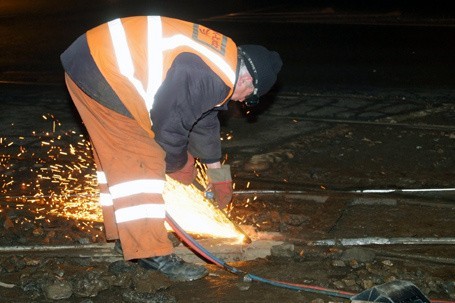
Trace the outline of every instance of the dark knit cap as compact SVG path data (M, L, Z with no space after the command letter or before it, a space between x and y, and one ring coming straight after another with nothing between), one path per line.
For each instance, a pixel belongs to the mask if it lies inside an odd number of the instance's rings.
M261 96L267 93L273 86L277 79L277 75L282 66L282 61L279 54L274 51L270 51L264 47L259 45L241 45L239 48L239 52L243 57L245 64L253 79L255 90L254 95Z

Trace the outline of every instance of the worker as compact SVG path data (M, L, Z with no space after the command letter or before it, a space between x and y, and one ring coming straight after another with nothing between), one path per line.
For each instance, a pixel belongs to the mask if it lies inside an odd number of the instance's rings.
M166 179L165 174L186 185L191 184L196 175L195 158L206 164L209 186L221 208L225 207L232 198L232 183L229 166L220 164L221 154L220 127L217 115L220 110L226 110L228 100L239 101L252 100L268 92L276 81L282 62L278 54L258 45L247 45L237 46L229 37L201 25L163 16L138 16L116 19L89 30L78 38L61 55L68 90L91 139L97 174L106 235L107 240L120 240L125 260L137 260L138 264L146 268L157 270L174 280L189 281L204 277L209 271L203 266L185 262L175 254L164 225L165 215L165 206L162 194Z

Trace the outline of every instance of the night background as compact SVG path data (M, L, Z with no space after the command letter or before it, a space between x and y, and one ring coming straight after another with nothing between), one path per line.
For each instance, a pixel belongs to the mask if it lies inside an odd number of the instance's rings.
M1 0L0 8L0 185L0 302L203 302L349 302L337 292L358 293L384 283L400 280L412 281L433 302L455 302L455 58L455 13L453 1L305 1L253 1L41 0ZM116 18L135 15L163 15L202 24L229 36L238 44L261 44L280 53L284 64L277 83L256 109L246 109L233 103L220 116L223 157L231 166L235 188L228 216L234 224L267 248L267 256L262 255L263 248L233 245L200 236L201 241L235 267L275 280L321 287L335 291L331 293L296 291L245 280L212 264L206 264L211 273L204 279L189 283L173 283L124 261L106 241L99 213L97 183L88 135L67 91L59 56L76 38L93 27ZM178 239L174 239L178 252L196 258Z
M80 34L93 27L117 17L147 14L158 14L206 24L233 38L238 44L253 43L262 43L283 53L286 63L283 72L283 81L286 85L323 86L339 85L348 86L364 85L373 87L396 86L453 87L453 59L454 47L453 31L454 11L450 1L427 2L423 1L227 1L222 5L214 3L208 4L202 1L68 1L63 4L58 1L1 1L2 33L0 77L3 82L26 81L45 83L58 83L62 81L59 56Z

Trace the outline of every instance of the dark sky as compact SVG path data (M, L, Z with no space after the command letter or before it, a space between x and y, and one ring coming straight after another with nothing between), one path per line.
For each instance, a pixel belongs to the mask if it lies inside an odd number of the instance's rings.
M339 83L344 81L368 85L383 85L387 82L393 82L397 85L440 85L444 87L453 85L453 54L455 50L454 40L455 23L452 18L455 10L451 9L451 1L416 1L352 0L338 1L310 0L287 1L279 0L231 0L227 1L151 0L48 0L44 1L28 0L3 0L0 4L0 52L0 82L17 81L44 83L62 82L62 70L58 56L80 35L89 29L114 18L129 15L160 14L201 23L225 33L240 43L258 43L280 50L285 57L286 68L282 71L288 83ZM227 16L232 13L242 13L248 16L242 21L232 17L217 22L216 16ZM369 15L385 17L385 23L375 24L376 20ZM411 22L412 26L402 26L401 22ZM387 17L394 22L392 26L388 24ZM349 18L338 18L347 13ZM276 15L276 20L267 19Z

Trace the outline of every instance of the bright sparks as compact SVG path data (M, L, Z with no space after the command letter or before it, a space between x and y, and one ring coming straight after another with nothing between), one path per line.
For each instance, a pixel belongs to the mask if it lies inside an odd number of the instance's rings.
M193 185L185 186L174 180L168 177L163 196L165 200L167 211L170 215L183 229L189 233L204 235L208 235L221 238L234 238L243 241L244 235L238 231L231 221L216 207L208 200L203 196L202 192Z
M98 201L99 194L90 143L84 136L73 131L56 133L56 128L61 125L53 115L48 114L41 117L46 120L52 120L52 133L34 131L31 136L19 136L19 144L5 137L0 138L0 143L4 148L5 152L0 156L0 178L3 184L0 188L0 193L6 200L14 203L16 209L26 208L34 210L35 216L34 221L44 220L54 216L80 221L84 224L102 221L102 213ZM243 241L244 236L224 214L208 200L204 197L203 193L193 185L185 186L168 177L163 195L168 213L187 233L222 238L228 238ZM199 169L198 181L205 186L205 178ZM226 139L230 139L231 135L227 135Z

